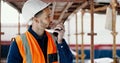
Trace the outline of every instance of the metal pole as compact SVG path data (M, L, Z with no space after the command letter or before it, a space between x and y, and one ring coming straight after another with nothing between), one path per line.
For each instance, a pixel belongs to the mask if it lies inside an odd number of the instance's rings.
M116 27L116 11L117 1L116 0L112 0L111 4L112 8L112 33L111 33L113 36L113 56L114 62L112 63L117 63L116 52L116 34L117 36Z
M78 63L79 58L78 49L78 31L77 28L78 30L77 26L78 28L77 24L78 20L77 22L77 13L75 13L76 17L76 35L75 33L76 37L76 63Z
M84 29L83 31L84 27L83 17L84 15L84 10L82 10L81 13L82 13L81 20L81 41L82 39L81 47L81 62L84 63Z

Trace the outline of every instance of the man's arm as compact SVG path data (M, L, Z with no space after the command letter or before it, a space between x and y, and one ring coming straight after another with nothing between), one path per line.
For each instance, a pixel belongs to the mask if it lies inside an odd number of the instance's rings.
M18 47L15 41L13 41L10 46L9 51L7 58L7 63L22 63L22 58L19 52L19 51Z
M65 28L63 24L64 23L61 23L57 25L54 29L55 31L54 32L58 33L57 37L56 35L55 38L57 42L55 43L57 43L57 47L60 59L60 63L73 63L73 54L71 52L69 47L66 42L63 38L65 30Z
M63 38L63 42L61 44L57 44L58 51L60 59L60 63L73 63L73 57L74 57L70 50L70 49L65 40Z

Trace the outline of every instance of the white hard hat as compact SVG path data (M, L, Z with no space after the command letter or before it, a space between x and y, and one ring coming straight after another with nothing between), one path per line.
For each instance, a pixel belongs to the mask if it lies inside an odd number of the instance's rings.
M24 3L22 10L22 14L24 19L27 21L28 21L33 17L34 17L35 14L47 7L50 3L46 3L40 0L28 0L28 1Z

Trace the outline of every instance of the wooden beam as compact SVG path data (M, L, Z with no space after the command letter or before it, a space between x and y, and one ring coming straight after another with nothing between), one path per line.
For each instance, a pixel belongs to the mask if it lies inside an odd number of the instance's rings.
M5 26L5 28L9 27L12 28L13 26L13 28L18 26L18 24L9 24L5 23L7 24L2 24L1 28L2 26L4 28ZM26 27L26 25L27 24L24 23L20 24L20 27Z
M28 0L4 0L2 1L11 2L24 2Z
M94 7L94 12L106 11L106 10L109 5L104 5L106 6L95 8ZM90 13L90 10L86 11L84 11ZM120 7L118 4L117 7L117 8ZM119 12L118 8L117 11Z
M41 1L48 2L83 2L85 0L43 0ZM12 2L10 1L14 2L13 1L19 2L28 1L26 0L5 0L3 1L7 1Z
M68 35L67 33L68 41L68 45L70 45L70 30L71 32L70 27L71 27L70 24L70 20L68 20L67 23L68 23L67 27L68 31L67 29Z
M51 3L53 4L52 8L51 19L53 20L55 10L56 4L56 2Z
M83 2L85 0L43 0L41 1L48 2Z
M76 42L76 63L80 63L77 61L79 60L79 56L78 49L79 51L78 46L79 48L78 43L78 34L77 36L78 32L78 17L76 12L75 16L76 20L75 18L75 23L76 27L75 25L76 31L75 29L76 35L75 34Z
M1 51L1 33L2 35L1 28L1 16L0 19L0 53ZM0 17L1 15L1 0L0 2ZM0 63L1 63L1 53L0 55Z
M108 6L107 5L105 6L97 8L94 8L94 12L105 11L106 10ZM86 11L84 11L90 13L92 11L90 10Z
M73 11L70 15L70 16L76 14L79 10L84 8L88 5L88 1L86 1L78 7L77 6L76 10ZM67 19L69 20L71 18L68 17Z
M54 13L54 15L60 15L62 13ZM65 14L70 15L71 13L66 12Z
M73 12L73 13L77 13L80 9L84 8L88 5L88 1L85 2L81 5L74 11Z
M90 32L91 38L91 42L90 55L91 63L94 63L94 34L95 36L94 29L94 0L91 0L90 3L91 16L91 34Z
M15 9L20 13L21 13L21 8L18 7L15 3L11 2L9 2L7 1L6 3Z
M113 41L113 59L114 59L113 63L119 63L117 62L116 53L116 34L117 36L116 27L116 12L117 0L111 0L110 4L112 9L112 29Z
M4 35L4 32L0 32L0 35Z
M21 29L20 22L20 12L18 15L18 35L20 35L20 27Z
M108 6L102 6L104 7L95 8L94 11L95 12L102 11L106 10Z
M81 16L81 42L82 40L81 47L81 63L84 63L84 57L85 59L84 55L85 57L84 50L84 21L83 20L85 11L83 10L80 12L82 13Z
M68 8L70 8L70 6L74 3L72 2L68 2L68 3L64 9L63 10L63 11L60 16L58 20L60 22L62 19L64 15Z

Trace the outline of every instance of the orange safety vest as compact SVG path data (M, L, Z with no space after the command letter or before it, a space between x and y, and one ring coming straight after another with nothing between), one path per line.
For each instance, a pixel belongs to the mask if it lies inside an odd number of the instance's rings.
M19 35L15 38L16 40L17 45L21 55L23 59L23 63L45 63L45 59L42 51L37 41L30 32L26 31L28 32L25 32L25 34ZM58 62L57 59L58 61L58 57L57 50L55 40L54 40L52 35L50 33L46 32L48 38L47 51L47 62L50 63L58 63ZM50 62L51 61L53 62Z

